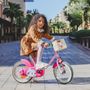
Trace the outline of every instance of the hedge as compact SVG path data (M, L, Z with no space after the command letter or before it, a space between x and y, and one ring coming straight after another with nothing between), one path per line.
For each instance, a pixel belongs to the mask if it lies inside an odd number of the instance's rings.
M79 30L81 31L72 32L68 35L71 37L76 37L74 38L78 39L82 37L85 37L90 36L90 30Z

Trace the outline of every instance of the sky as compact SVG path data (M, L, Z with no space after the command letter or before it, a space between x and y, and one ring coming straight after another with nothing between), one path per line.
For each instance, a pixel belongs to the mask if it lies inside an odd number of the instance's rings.
M37 9L39 12L40 13L44 14L47 18L48 20L53 18L62 11L64 7L68 5L69 0L34 0L34 2L26 2L26 11L29 10Z

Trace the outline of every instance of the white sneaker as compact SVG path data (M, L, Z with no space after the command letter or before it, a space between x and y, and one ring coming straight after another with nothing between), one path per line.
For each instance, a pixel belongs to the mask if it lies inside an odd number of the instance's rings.
M38 83L39 81L35 78L34 80L34 78L30 81L33 83Z
M47 66L49 64L42 62L38 62L40 63L36 63L36 69L42 68Z

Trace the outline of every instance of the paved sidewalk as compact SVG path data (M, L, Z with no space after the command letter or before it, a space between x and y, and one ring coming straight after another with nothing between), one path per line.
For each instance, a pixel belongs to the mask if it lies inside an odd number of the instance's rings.
M30 83L30 82L23 84L16 82L12 76L12 67L0 67L0 90L90 90L90 71L89 67L90 69L90 64L88 65L74 65L72 66L74 71L74 77L71 83L65 85L59 84L58 84L53 75L52 69L50 66L46 71L45 76L38 79L36 80L39 82L35 83Z

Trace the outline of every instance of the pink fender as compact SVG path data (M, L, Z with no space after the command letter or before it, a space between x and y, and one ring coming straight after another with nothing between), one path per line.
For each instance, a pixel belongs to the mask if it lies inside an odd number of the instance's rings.
M56 62L55 62L53 66L53 68L56 68L58 66Z
M44 75L45 71L43 70L37 70L35 68L33 64L26 59L22 59L21 62L27 66L35 70L36 70L36 74L36 77L40 77ZM23 70L20 72L22 75L27 72L28 68L24 69L26 70Z
M29 67L33 67L34 66L31 62L26 59L22 59L21 62L27 66Z

